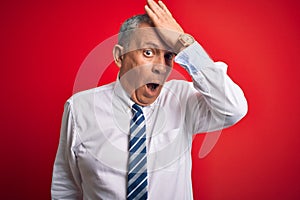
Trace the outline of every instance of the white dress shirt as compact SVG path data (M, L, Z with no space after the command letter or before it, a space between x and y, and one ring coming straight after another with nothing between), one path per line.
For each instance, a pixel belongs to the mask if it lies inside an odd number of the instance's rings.
M167 200L176 200L193 199L191 179L191 147L193 134L219 130L232 125L239 121L247 112L247 102L241 89L226 75L227 65L222 62L213 62L199 44L195 42L176 56L175 61L188 70L194 83L180 80L174 80L166 82L159 96L153 104L142 108L146 119L148 184L148 195L150 200L162 199ZM54 167L51 191L52 199L84 199L88 200L109 199L126 199L129 131L129 124L132 116L131 109L133 103L118 81L73 95L66 103L62 121L60 141Z

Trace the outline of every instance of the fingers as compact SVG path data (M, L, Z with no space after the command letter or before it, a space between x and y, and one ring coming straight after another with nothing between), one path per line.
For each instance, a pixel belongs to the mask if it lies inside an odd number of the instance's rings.
M177 32L183 32L183 30L173 17L171 13L165 4L160 0L159 0L157 4L154 0L147 0L147 4L148 3L145 7L145 10L153 22L156 27L161 28L168 29ZM163 35L163 39L164 37L168 37L168 34L166 34L162 33L164 31L160 31Z
M147 0L148 5L152 12L159 18L163 16L165 14L163 13L164 11L155 1L151 0Z
M171 12L170 12L166 6L162 1L158 1L159 6L169 15L172 16Z
M162 18L167 16L165 15L172 16L170 12L167 8L165 4L161 1L159 0L157 4L154 0L147 0L148 6L147 6L153 13L154 14L159 18Z
M153 21L157 20L157 17L155 13L150 9L148 5L145 5L145 10L146 12Z

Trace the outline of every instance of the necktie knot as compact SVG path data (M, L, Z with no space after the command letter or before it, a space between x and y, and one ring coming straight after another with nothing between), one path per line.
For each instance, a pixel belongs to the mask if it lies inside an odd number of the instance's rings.
M133 104L132 106L132 110L133 114L139 113L143 113L142 108L137 104Z

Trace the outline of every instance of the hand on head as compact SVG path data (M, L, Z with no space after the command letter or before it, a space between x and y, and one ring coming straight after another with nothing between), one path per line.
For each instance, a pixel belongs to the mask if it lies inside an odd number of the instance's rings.
M167 45L172 48L175 46L179 36L184 33L183 29L182 28L176 21L173 17L171 13L166 6L162 1L158 1L158 3L157 3L153 0L147 0L147 5L145 5L145 10L146 12L153 22L155 26L158 33L162 40L164 40Z

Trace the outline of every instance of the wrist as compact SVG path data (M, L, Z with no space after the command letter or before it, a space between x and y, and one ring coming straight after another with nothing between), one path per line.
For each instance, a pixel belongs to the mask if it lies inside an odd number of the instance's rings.
M194 43L195 39L190 35L186 33L182 33L184 34L180 34L174 47L174 52L178 54L181 51L187 47Z

